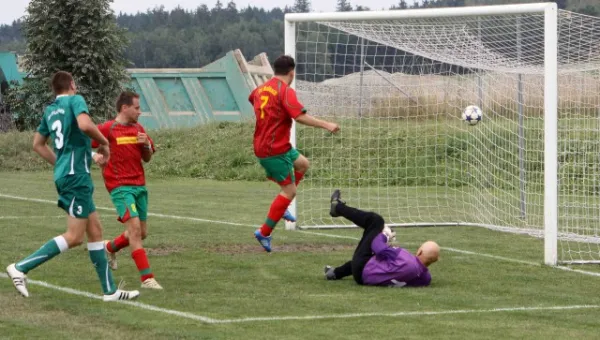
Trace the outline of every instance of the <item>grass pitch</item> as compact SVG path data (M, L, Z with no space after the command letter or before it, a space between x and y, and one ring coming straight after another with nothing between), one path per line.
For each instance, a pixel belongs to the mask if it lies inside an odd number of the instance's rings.
M61 287L100 295L99 285L87 254L81 248L71 250L30 273L29 278L51 284L54 288L30 284L30 299L20 297L6 278L0 278L0 339L103 339L110 335L128 339L366 339L395 339L440 338L444 339L557 338L593 338L597 336L597 321L600 314L600 277L542 266L543 242L538 239L475 228L412 228L398 230L399 244L413 251L426 239L435 239L443 248L441 261L432 266L432 286L421 289L396 289L357 286L351 279L329 282L323 279L322 269L325 264L338 265L351 257L360 230L286 231L280 225L274 236L274 253L264 253L252 236L253 226L260 224L276 190L271 183L227 182L174 178L149 178L150 213L169 215L149 217L150 235L146 242L151 266L158 280L165 288L164 292L143 291L138 304L109 303L55 289ZM2 268L34 250L47 240L64 231L64 214L55 205L56 196L50 172L13 173L0 174L0 257ZM117 236L122 231L101 181L95 173L96 200L107 238ZM127 289L138 289L139 277L126 248L119 255L119 268L114 274L116 280L125 280ZM594 267L584 266L575 268L595 274ZM7 195L39 200L20 200Z

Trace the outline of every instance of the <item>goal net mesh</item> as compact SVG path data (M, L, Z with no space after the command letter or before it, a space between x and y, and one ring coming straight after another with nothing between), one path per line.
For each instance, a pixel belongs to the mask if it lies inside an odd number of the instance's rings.
M300 227L307 228L351 226L346 220L330 218L328 202L332 190L339 188L348 202L359 208L378 211L390 225L473 225L537 236L543 236L544 154L544 14L521 14L515 15L296 23L296 86L300 99L312 114L341 123L341 134L333 136L321 129L297 127L297 148L311 160L311 169L299 187L297 202ZM559 195L559 260L569 262L600 260L600 19L564 11L559 11L559 89L558 153ZM469 105L481 106L483 117L479 124L471 125L461 120L462 110Z

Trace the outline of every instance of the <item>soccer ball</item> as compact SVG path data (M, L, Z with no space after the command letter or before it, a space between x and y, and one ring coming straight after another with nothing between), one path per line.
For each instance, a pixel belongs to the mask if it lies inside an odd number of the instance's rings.
M462 115L462 119L471 125L474 125L480 122L482 118L482 110L478 107L474 105L469 105L471 106L466 107L463 112Z

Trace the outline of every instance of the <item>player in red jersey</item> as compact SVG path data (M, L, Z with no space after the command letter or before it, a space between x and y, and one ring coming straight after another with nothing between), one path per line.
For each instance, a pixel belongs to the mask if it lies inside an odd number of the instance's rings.
M126 231L105 245L110 265L113 270L117 270L116 253L122 248L130 246L131 250L131 255L140 273L143 288L162 289L151 272L146 253L143 247L142 241L147 235L148 194L145 185L145 176L142 161L149 162L155 150L153 141L146 133L142 125L137 122L141 112L138 94L126 91L120 94L116 106L118 114L115 119L106 122L98 126L102 134L108 139L112 154L105 165L103 157L95 153L94 160L103 168L102 172L106 188L109 192L118 214L118 220L126 225Z
M265 222L260 229L254 232L255 237L267 252L271 252L271 232L281 218L290 214L286 212L289 205L296 195L296 188L309 167L309 161L291 145L290 139L292 120L305 125L322 128L334 133L339 130L339 126L335 123L324 121L306 114L306 110L297 98L296 93L290 86L295 78L295 62L292 57L283 55L274 60L274 77L257 88L250 94L249 101L253 105L256 117L256 122L254 138L254 151L268 178L279 184L281 191L272 203ZM291 215L288 219L296 219Z

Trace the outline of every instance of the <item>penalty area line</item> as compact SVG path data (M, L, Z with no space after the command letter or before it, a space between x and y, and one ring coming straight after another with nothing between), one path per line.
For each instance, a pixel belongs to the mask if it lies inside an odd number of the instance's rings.
M218 221L206 219L174 215L169 215L157 213L149 213L146 215L155 217L164 218L183 220L199 222L203 222L210 223L236 226L255 227L259 227L254 225L239 223L223 221ZM4 198L25 201L41 203L53 204L57 205L56 201L42 199L38 199L18 196L3 194L0 193L0 198ZM112 208L97 206L96 208L97 210L110 211L114 212L116 209Z
M438 316L458 314L485 314L490 313L513 312L557 311L566 310L599 309L600 305L578 305L556 306L536 306L526 307L526 306L484 309L445 310L437 311L412 311L390 312L366 313L336 314L292 316L256 317L233 318L227 319L217 319L186 312L169 309L134 301L108 302L111 303L120 303L144 310L156 312L193 320L208 324L226 324L256 322L291 321L302 321L336 319L343 319L373 317L388 317L392 318L420 316ZM102 300L102 296L70 288L60 286L37 280L28 280L28 284L35 285L55 290L69 294L96 300ZM8 278L8 274L0 273L0 278Z
M66 217L63 215L43 216L33 216L25 215L23 216L0 216L0 220L17 220L36 219L42 219L62 218Z

